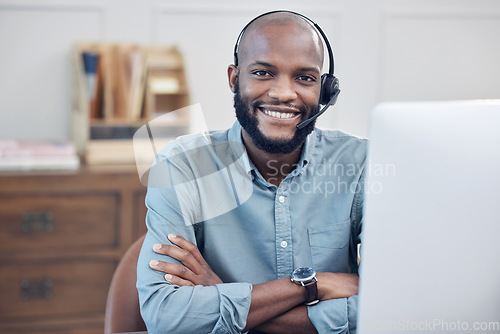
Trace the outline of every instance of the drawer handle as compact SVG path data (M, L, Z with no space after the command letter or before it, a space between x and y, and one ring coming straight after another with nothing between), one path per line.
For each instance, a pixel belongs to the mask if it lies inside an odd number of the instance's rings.
M21 295L22 299L26 300L35 299L47 299L45 300L51 299L53 295L52 291L53 283L52 279L47 278L40 280L34 280L32 281L25 279L21 281Z
M53 232L53 216L52 212L48 211L49 212L25 212L22 216L21 227L22 231L26 233L38 231Z

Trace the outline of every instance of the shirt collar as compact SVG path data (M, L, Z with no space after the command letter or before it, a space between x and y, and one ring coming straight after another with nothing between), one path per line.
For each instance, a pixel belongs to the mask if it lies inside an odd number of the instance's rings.
M244 146L241 135L242 128L239 122L235 121L234 125L229 129L228 136L228 141L238 146L241 145L243 148L243 154L238 160L238 162L243 169L248 175L256 167L251 162L248 156L246 149Z
M300 169L304 168L312 159L313 158L314 150L317 140L317 136L315 131L312 131L307 137L303 148L299 162L299 165Z

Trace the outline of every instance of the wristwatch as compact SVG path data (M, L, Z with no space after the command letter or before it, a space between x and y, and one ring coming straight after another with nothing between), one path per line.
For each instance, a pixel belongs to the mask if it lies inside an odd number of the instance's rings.
M312 268L308 267L302 267L295 269L291 275L291 281L298 285L302 285L306 290L306 300L305 305L311 306L319 302L318 296L317 283L316 272Z

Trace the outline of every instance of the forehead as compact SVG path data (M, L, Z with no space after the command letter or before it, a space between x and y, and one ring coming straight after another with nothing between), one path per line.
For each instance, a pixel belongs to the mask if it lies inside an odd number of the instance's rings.
M275 24L263 24L252 27L244 33L243 37L239 46L238 56L238 60L241 65L247 65L257 61L262 61L274 64L284 63L288 65L296 64L301 66L312 67L317 67L320 71L323 64L323 49L321 40L317 32L305 21L302 25L292 21L290 22Z

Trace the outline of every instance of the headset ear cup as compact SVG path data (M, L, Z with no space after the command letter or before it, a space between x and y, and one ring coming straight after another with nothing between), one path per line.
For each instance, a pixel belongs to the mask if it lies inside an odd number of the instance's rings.
M321 76L321 89L319 103L323 105L325 105L330 102L330 101L334 96L338 94L339 90L339 81L334 75L326 73ZM334 101L333 101L332 105L336 102Z

